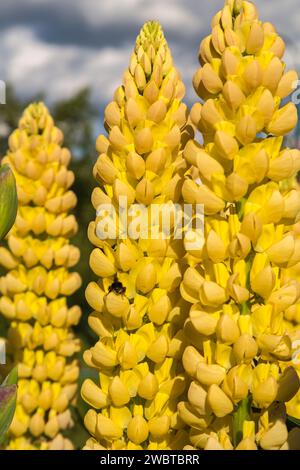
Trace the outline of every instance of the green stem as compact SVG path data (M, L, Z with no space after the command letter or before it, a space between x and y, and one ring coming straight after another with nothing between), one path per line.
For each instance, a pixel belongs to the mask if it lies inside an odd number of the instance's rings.
M249 315L251 311L251 310L247 302L243 302L245 303L241 304L241 315Z
M251 285L250 281L251 269L253 264L254 256L253 252L250 252L250 253L247 257L245 261L246 261L246 286L248 290L251 290Z
M233 433L234 445L235 447L239 444L243 437L243 425L244 421L250 420L251 407L250 405L251 401L251 397L249 396L243 400L239 402L239 403L236 410L233 415Z
M240 222L243 218L244 214L244 208L247 201L247 200L245 197L238 201L236 205L237 207L237 212Z

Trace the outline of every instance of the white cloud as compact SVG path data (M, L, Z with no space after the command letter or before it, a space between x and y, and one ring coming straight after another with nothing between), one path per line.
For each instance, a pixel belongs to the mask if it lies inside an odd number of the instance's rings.
M31 96L40 92L45 92L50 102L63 98L67 98L80 89L87 86L92 86L94 97L100 105L111 100L115 89L121 84L122 74L128 65L129 59L133 45L127 44L117 48L109 47L104 47L98 50L74 47L76 46L49 44L38 40L30 30L23 28L17 27L0 34L0 55L3 59L0 64L0 77L6 81L13 83L17 91L26 96ZM193 50L185 51L183 47L174 43L172 48L175 64L181 72L185 84L189 85L190 80L197 66L197 59ZM195 98L192 87L187 87L187 97Z
M54 100L68 97L81 88L87 86L92 86L95 91L95 95L100 102L106 101L108 97L112 95L120 80L120 76L127 65L130 49L127 45L117 48L102 48L97 52L93 49L85 49L72 46L54 45L42 42L36 39L32 32L24 28L17 27L0 34L0 54L2 58L0 70L3 79L13 83L18 91L25 95L30 95L44 90L50 100Z
M159 20L167 29L178 32L184 35L199 27L199 19L193 13L193 12L185 2L181 0L166 0L162 2L161 0L109 0L105 1L89 0L78 3L83 17L87 19L90 24L94 26L100 26L108 22L113 24L130 23L135 22L140 25L149 20ZM117 34L117 30L114 32Z

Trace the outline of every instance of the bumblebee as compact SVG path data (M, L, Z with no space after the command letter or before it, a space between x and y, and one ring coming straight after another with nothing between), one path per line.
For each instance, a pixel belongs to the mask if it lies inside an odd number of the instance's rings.
M126 290L126 289L122 284L117 278L115 278L113 283L109 286L109 292L112 292L118 295L122 295L125 294Z

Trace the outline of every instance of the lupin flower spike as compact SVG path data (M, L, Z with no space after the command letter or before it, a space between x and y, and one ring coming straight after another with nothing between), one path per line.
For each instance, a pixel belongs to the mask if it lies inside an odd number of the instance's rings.
M3 161L9 165L16 178L19 208L15 224L7 236L7 247L0 247L0 261L8 272L0 278L0 311L10 322L8 337L9 350L18 367L19 382L16 412L11 426L8 448L13 449L39 448L44 449L69 449L72 445L59 432L73 425L69 405L75 398L79 370L74 355L79 349L79 341L73 336L72 327L78 323L81 314L79 306L68 307L66 299L80 287L81 280L78 274L69 270L79 261L79 249L69 243L69 238L76 234L77 226L74 216L67 213L76 206L76 195L69 189L74 180L74 174L67 169L70 159L70 152L62 146L63 135L55 125L46 107L41 103L31 105L26 109L17 128L9 138L9 150Z
M157 222L158 238L145 237L121 236L119 231L108 239L100 240L101 207L105 204L119 212L125 200L132 215L137 204L143 205L147 214L151 206L161 207L181 202L181 189L186 166L182 156L182 150L192 131L187 125L187 108L182 102L184 87L174 66L169 49L159 23L151 22L144 25L136 41L129 68L124 74L122 86L117 89L113 100L105 109L105 125L107 136L101 135L97 141L97 149L100 155L94 167L94 175L99 184L92 194L92 201L97 213L96 221L89 225L89 238L95 247L90 257L90 267L99 280L89 284L86 291L87 301L94 310L89 319L89 324L100 340L84 354L85 362L100 373L97 383L87 378L82 387L82 397L91 407L85 418L85 425L92 437L86 443L85 449L162 449L183 448L188 438L178 419L177 404L186 387L180 359L183 343L182 326L187 314L186 306L180 297L179 288L184 268L182 240L162 237L162 215ZM116 226L123 228L121 217L117 216Z
M300 283L286 273L300 263L300 238L294 226L300 209L299 192L287 185L286 180L295 176L300 168L300 151L283 147L283 139L297 124L297 109L292 102L282 103L292 92L297 82L296 71L286 71L283 59L285 44L272 25L259 20L256 7L248 1L227 0L223 9L216 14L212 22L212 33L200 44L199 55L201 66L194 76L194 87L202 101L195 104L190 112L193 125L203 134L203 147L191 139L186 145L184 155L188 164L192 165L197 181L186 178L182 192L185 202L203 204L205 215L205 243L201 249L187 251L190 266L185 272L181 287L183 298L191 304L189 318L185 324L185 333L189 344L183 353L183 366L192 380L187 399L178 405L179 416L190 428L190 445L204 449L288 449L294 446L295 439L290 439L285 422L285 404L296 394L299 387L299 379L292 361L293 353L293 336L287 330L284 318L288 312L294 312L300 297Z

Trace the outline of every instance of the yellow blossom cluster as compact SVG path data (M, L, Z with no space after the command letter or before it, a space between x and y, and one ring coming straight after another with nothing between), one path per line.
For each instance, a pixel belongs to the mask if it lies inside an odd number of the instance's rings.
M91 198L96 214L87 231L93 249L88 263L96 278L86 286L86 299L92 310L87 320L97 339L95 344L84 352L84 360L94 374L84 380L80 394L89 407L83 422L90 436L83 449L92 450L300 450L300 428L287 429L287 414L300 420L300 190L294 183L300 168L300 150L285 147L284 139L298 124L297 108L290 98L299 78L294 70L287 71L283 60L286 45L271 23L261 21L254 3L243 0L226 0L223 8L213 17L211 33L200 43L199 66L192 83L200 99L189 111L183 101L185 90L159 23L150 21L142 27L121 85L105 110L105 134L98 136L96 147L99 155L92 172L97 184ZM62 146L63 137L43 103L29 105L9 141L9 150L3 162L8 164L16 177L19 205L16 222L0 252L0 263L8 272L0 278L0 311L9 321L8 346L19 373L17 405L7 449L73 449L64 431L73 425L70 406L75 400L79 370L75 356L80 346L71 328L80 321L80 307L68 307L67 299L82 285L79 275L71 270L79 260L79 250L68 241L77 231L76 219L70 213L77 203L71 188L75 176L68 169L71 153ZM203 208L204 224L193 226L201 219L198 208ZM194 140L196 130L202 135Z
M9 151L3 160L11 167L16 178L19 204L19 208L15 224L7 238L7 247L0 247L0 261L7 273L0 278L0 311L9 321L8 342L13 361L18 364L18 392L16 412L10 430L9 449L67 449L72 447L72 443L61 435L60 431L72 426L70 405L76 393L79 368L73 356L79 349L79 341L74 337L72 326L77 324L81 316L80 308L76 306L68 308L67 297L73 294L82 284L78 274L69 270L79 261L79 250L68 241L78 231L75 216L67 214L76 206L76 196L69 188L73 183L75 174L67 168L70 161L70 152L62 147L63 135L55 125L47 109L41 102L29 106L25 111L16 130L9 137Z
M179 289L185 267L183 240L163 235L164 212L159 213L157 218L151 218L150 207L170 209L181 200L181 191L186 165L182 155L182 149L194 131L187 123L188 114L186 106L181 101L184 95L184 86L173 64L171 54L159 24L151 21L143 27L137 39L128 70L124 74L122 86L117 89L113 100L105 109L105 125L107 136L101 135L97 141L97 149L100 155L94 167L94 175L99 185L92 194L92 201L97 213L96 220L90 224L88 235L95 248L90 256L90 265L98 280L89 284L86 291L86 299L94 311L89 317L89 325L99 338L96 344L84 354L85 362L100 373L97 382L88 379L83 383L81 395L91 407L85 417L85 424L92 437L86 444L85 449L181 449L188 441L184 423L178 418L177 405L187 386L181 362L183 343L182 327L188 313L187 304L182 300ZM117 214L110 219L118 229L118 233L108 232L107 238L101 237L104 207L114 207ZM134 225L142 225L142 219L149 221L148 228L139 231L138 236L128 236L122 215L122 209ZM156 237L150 236L150 227L156 229ZM137 217L142 205L145 217Z
M246 0L226 0L224 8L213 18L211 34L201 42L199 53L201 67L194 76L194 88L202 101L195 104L191 111L191 120L203 137L203 146L190 139L183 154L198 176L196 180L187 175L182 192L185 203L203 204L205 216L204 242L201 248L188 250L189 267L186 271L181 286L182 297L192 305L184 329L188 344L182 358L184 368L191 380L186 400L178 404L179 416L190 428L190 445L186 448L241 450L264 449L299 449L299 429L287 432L285 403L292 399L299 389L299 379L293 364L293 343L295 336L287 326L286 318L297 315L300 293L300 284L292 273L298 267L300 260L300 246L299 229L296 223L300 207L300 192L285 183L300 170L300 151L283 147L283 139L297 124L297 109L292 102L282 103L292 92L297 81L296 71L286 71L283 59L285 44L272 25L260 21L255 6Z

